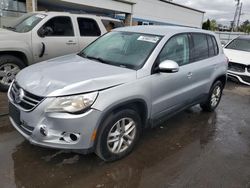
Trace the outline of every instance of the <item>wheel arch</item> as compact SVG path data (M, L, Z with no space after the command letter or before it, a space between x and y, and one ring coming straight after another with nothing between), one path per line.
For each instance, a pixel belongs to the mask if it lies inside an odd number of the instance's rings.
M16 57L22 60L25 66L28 66L29 65L29 61L27 56L24 52L18 51L0 51L0 56L7 55L11 55Z
M216 81L221 81L223 85L223 89L224 88L227 82L227 75L221 75L217 77L216 78L212 84L211 88Z
M110 114L115 113L123 109L132 109L138 112L142 122L142 128L146 128L147 127L149 122L148 119L148 107L146 102L142 99L132 99L134 100L129 100L115 105L108 108L103 114L100 118L97 125L96 136L95 140L94 141L94 147L95 149L102 129L103 127L102 123L108 118Z

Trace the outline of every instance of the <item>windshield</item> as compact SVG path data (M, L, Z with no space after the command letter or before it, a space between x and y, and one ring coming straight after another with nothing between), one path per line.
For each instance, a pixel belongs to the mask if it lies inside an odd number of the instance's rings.
M233 40L229 45L227 45L226 49L230 49L244 51L250 52L250 40L248 39L237 39Z
M154 35L143 34L128 32L111 32L101 37L84 49L79 55L85 58L92 59L100 62L122 67L134 69L137 69L143 66L143 65L162 37Z
M46 17L46 15L44 14L36 14L32 13L30 14L26 14L17 19L16 21L8 26L4 26L4 28L17 32L22 33L28 32L32 30L38 23Z

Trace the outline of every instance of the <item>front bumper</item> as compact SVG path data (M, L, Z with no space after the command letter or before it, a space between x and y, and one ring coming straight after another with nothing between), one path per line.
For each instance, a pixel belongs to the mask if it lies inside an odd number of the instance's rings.
M76 150L80 150L89 151L94 145L94 136L96 132L97 128L98 121L101 115L100 111L92 109L82 114L76 115L65 113L46 113L45 111L46 107L50 104L53 99L51 98L47 98L33 110L29 112L21 110L15 103L9 95L9 105L15 108L18 114L20 121L17 121L17 113L10 112L10 120L12 124L16 129L20 133L32 144L44 147L52 148L57 149Z
M228 70L228 76L234 79L236 79L240 82L242 83L250 86L250 73L248 71L242 72L237 72Z

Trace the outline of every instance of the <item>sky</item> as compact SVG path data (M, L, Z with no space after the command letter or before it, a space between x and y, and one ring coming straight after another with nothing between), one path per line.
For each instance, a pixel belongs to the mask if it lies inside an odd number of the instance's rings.
M236 7L236 1L234 0L173 0L173 2L188 6L194 8L205 11L206 12L205 17L205 19L209 18L210 19L214 19L219 23L226 24L224 25L229 25L231 20L233 20ZM250 20L250 0L241 0L242 3L243 1L243 8L242 12L243 14L241 17L241 22L245 21L246 19Z

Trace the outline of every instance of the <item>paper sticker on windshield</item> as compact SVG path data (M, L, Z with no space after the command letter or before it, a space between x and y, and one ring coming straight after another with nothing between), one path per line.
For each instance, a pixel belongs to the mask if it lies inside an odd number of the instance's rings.
M45 18L45 15L41 14L37 14L36 17L43 19Z
M142 41L154 43L157 43L158 42L160 38L159 37L147 36L141 36L136 40Z

